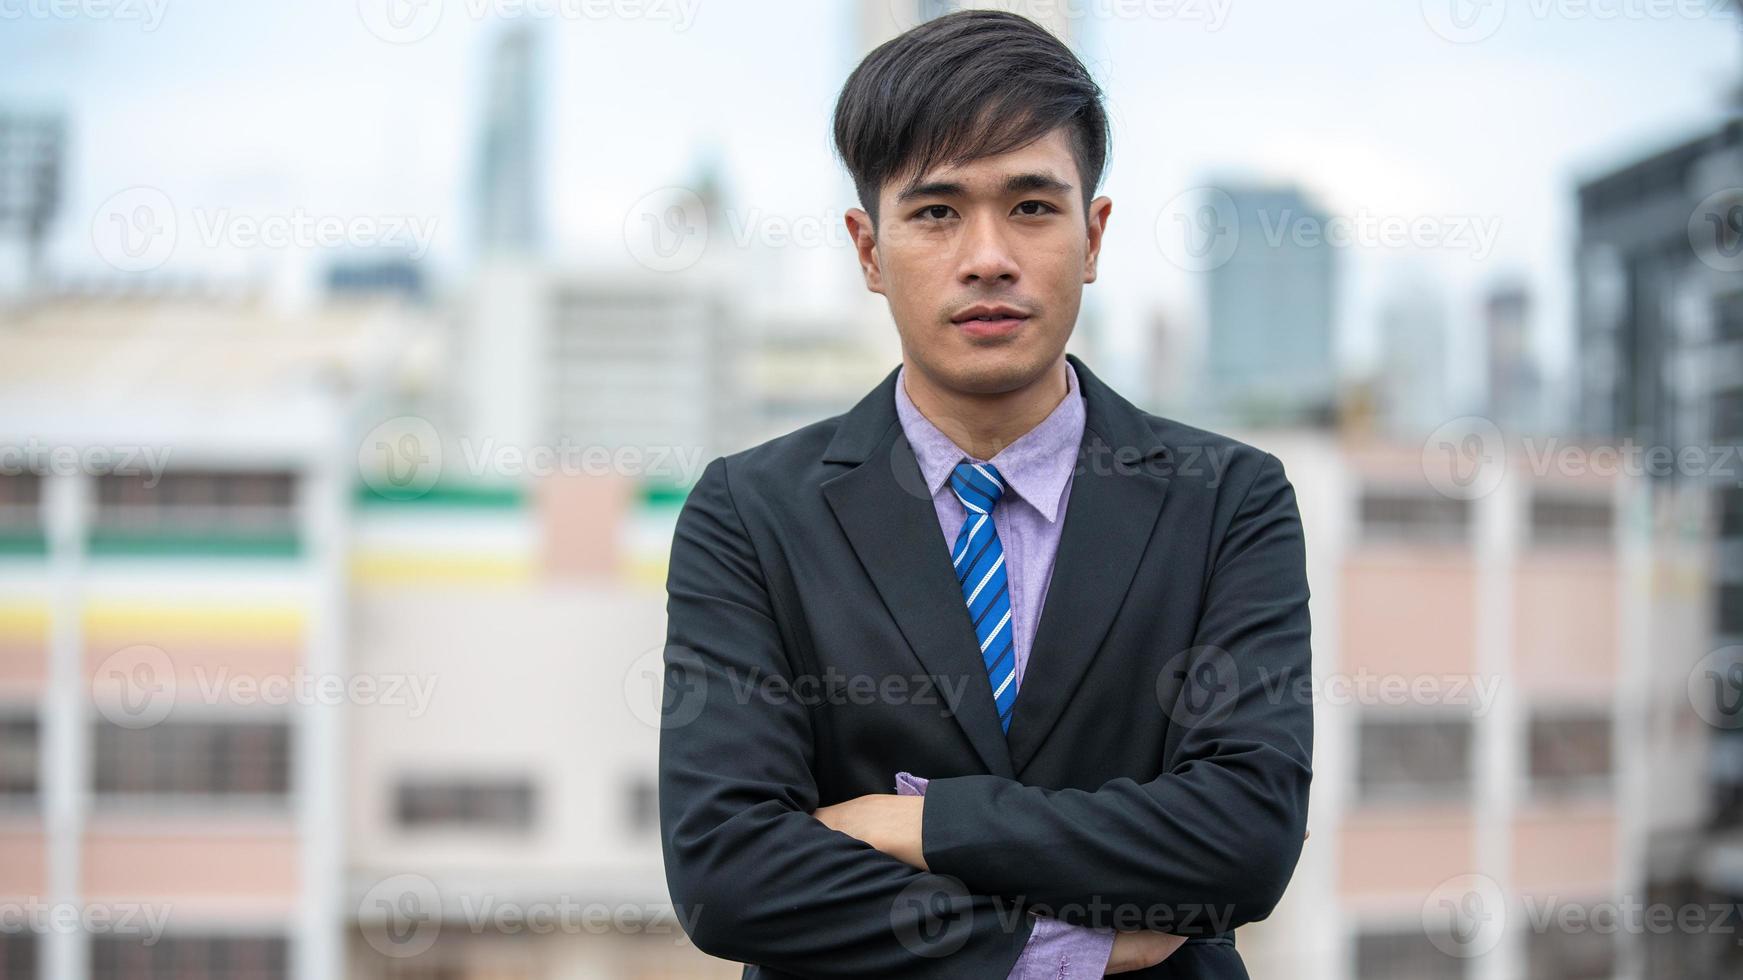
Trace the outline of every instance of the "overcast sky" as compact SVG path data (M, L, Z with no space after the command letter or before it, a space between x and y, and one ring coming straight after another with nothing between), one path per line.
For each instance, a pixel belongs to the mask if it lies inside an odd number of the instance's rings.
M624 214L654 188L691 182L701 154L717 155L741 221L782 220L832 229L853 201L829 149L828 110L859 49L849 5L788 0L582 0L557 5L424 0L436 21L383 22L379 0L0 0L0 102L65 109L74 131L68 189L53 256L61 268L106 270L92 244L91 222L116 192L143 184L204 215L412 216L432 227L432 266L453 273L464 261L473 148L488 42L510 19L536 18L547 33L551 64L545 83L551 141L545 187L554 252L581 263L625 263ZM1539 294L1542 346L1554 365L1566 361L1576 180L1711 126L1739 69L1743 33L1718 0L1530 0L1468 7L1476 21L1449 21L1446 1L1378 3L1369 0L1069 0L1069 9L1159 11L1157 15L1086 19L1078 50L1107 90L1116 135L1105 192L1115 200L1101 279L1088 294L1115 351L1140 351L1142 323L1157 308L1187 324L1199 317L1199 279L1171 264L1156 240L1156 219L1185 190L1239 175L1297 182L1334 214L1497 229L1482 256L1456 244L1427 250L1350 245L1339 327L1344 362L1356 369L1372 361L1374 306L1393 283L1425 279L1443 284L1460 378L1475 366L1470 336L1481 288L1501 275L1523 275ZM305 277L325 255L284 249L181 249L166 270ZM808 248L783 255L796 301L821 310L854 282L846 249ZM1128 382L1136 364L1109 362L1109 379ZM640 17L597 16L617 3Z

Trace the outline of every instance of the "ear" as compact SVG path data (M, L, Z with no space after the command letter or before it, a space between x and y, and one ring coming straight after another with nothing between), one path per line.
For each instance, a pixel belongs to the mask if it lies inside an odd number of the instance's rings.
M1097 275L1097 264L1106 226L1111 210L1111 197L1101 196L1090 202L1086 223L1087 243L1083 282L1086 284L1095 282Z
M853 243L868 291L881 294L885 293L880 264L880 257L878 253L876 231L869 215L862 208L851 208L845 213L844 218L848 233Z

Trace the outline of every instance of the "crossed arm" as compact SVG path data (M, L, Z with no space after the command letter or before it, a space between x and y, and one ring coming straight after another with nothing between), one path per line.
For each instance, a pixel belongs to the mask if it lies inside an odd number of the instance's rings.
M732 696L734 680L771 674L793 677L753 549L734 505L724 459L710 463L680 514L670 565L665 715L660 748L660 806L668 885L698 946L713 955L820 978L1006 976L1035 925L1005 898L1018 895L1037 907L1131 909L1150 927L1180 936L1212 935L1270 915L1294 869L1305 831L1312 737L1309 636L1303 542L1294 495L1279 463L1267 455L1248 486L1216 555L1190 656L1173 663L1187 672L1181 702L1171 708L1170 768L1153 780L1115 779L1094 791L1045 789L986 774L932 779L923 798L880 794L819 811L807 708L791 699L767 703ZM839 816L859 820L871 840L828 823ZM997 812L1001 831L985 835L985 815Z

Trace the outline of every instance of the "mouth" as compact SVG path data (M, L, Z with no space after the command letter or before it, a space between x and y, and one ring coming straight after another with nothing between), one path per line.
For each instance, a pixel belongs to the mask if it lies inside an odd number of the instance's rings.
M1008 335L1019 329L1029 318L1029 314L1014 307L1003 305L975 305L953 315L951 322L971 337L998 337Z

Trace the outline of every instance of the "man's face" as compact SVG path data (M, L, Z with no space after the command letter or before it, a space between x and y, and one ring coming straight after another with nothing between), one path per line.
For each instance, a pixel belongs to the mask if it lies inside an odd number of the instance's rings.
M995 394L1020 388L1038 379L1061 355L1078 317L1083 284L1093 282L1102 234L1112 202L1104 196L1092 201L1086 221L1079 175L1065 126L1022 148L921 175L888 181L880 191L878 227L874 235L866 212L853 208L847 216L869 290L886 295L907 359L916 363L935 383L962 393Z

